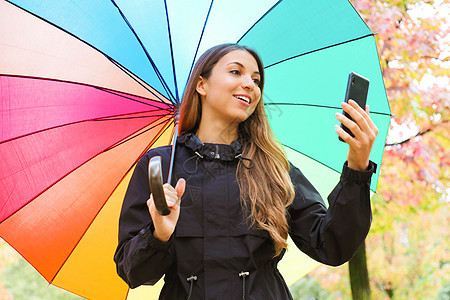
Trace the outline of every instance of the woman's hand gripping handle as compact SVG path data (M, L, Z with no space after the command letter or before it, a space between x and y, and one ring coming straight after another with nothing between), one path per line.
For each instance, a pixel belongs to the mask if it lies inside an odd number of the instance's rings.
M146 202L155 228L154 236L161 241L168 241L173 233L177 223L180 211L180 206L181 198L184 193L186 184L184 179L179 179L175 188L167 183L162 186L161 166L160 157L153 157L149 164L149 180L151 191L150 199Z

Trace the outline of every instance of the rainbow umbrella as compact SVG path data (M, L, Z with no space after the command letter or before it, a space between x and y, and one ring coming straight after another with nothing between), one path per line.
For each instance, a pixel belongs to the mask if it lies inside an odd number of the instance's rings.
M257 50L265 63L266 81L265 97L266 109L272 128L284 146L290 160L302 170L325 198L338 180L348 145L339 142L334 130L334 112L341 111L339 104L343 100L348 73L354 71L371 79L368 101L373 119L380 131L370 159L380 164L390 119L390 113L379 64L375 41L372 33L347 0L314 1L200 0L193 1L159 0L148 1L112 0L8 1L0 0L0 87L1 106L0 179L0 236L19 252L50 283L87 298L98 299L122 299L138 295L140 288L131 292L116 274L113 256L117 242L118 220L122 200L133 169L139 157L151 148L169 144L173 135L173 113L180 100L192 66L202 52L218 43L235 42L247 45ZM317 264L292 246L281 263L280 268L288 283L293 283ZM145 290L147 297L158 295L160 286ZM378 177L375 173L371 187L375 191Z

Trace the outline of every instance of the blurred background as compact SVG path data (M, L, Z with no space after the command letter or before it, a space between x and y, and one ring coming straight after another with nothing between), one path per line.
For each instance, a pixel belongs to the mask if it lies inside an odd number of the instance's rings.
M371 299L450 299L448 207L450 196L450 135L449 114L450 92L450 4L449 0L433 1L388 1L356 0L351 2L376 36L382 72L393 116L381 168L377 194L372 199L373 221L371 230L366 240L366 258ZM81 298L50 285L22 258L4 241L0 239L0 299L79 299ZM294 299L352 299L349 276L348 263L336 268L319 266L290 287Z

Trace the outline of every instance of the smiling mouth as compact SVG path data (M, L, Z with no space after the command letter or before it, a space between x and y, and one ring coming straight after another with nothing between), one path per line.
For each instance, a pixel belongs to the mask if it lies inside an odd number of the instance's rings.
M234 95L235 98L242 101L248 103L246 104L250 104L251 101L249 97L238 95Z

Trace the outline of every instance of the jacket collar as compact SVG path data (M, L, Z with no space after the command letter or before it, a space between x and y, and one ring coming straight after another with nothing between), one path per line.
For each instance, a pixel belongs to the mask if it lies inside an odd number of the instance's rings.
M237 140L228 145L226 144L202 143L196 135L192 133L183 133L178 137L177 142L183 144L194 152L198 155L202 157L206 157L212 159L216 159L226 161L232 161L238 158L239 155L242 154L242 147L241 143Z

